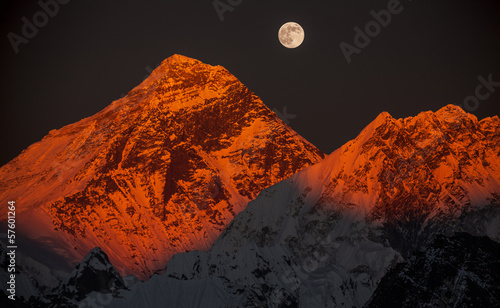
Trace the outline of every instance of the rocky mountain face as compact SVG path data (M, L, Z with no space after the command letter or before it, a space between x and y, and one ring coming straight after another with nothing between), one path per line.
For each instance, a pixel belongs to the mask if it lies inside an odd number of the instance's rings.
M101 307L111 302L113 298L119 296L120 291L125 290L137 283L138 279L133 276L122 277L110 262L107 255L99 248L95 248L90 251L76 267L69 276L62 280L57 280L48 270L42 275L39 273L40 269L44 269L43 265L34 262L29 268L24 264L16 270L16 287L22 294L16 293L16 301L8 299L3 285L2 284L3 293L0 292L0 303L5 307L46 307L50 308L65 307ZM40 284L40 276L46 280L50 278L53 283L45 282ZM21 260L25 263L27 258L22 255ZM3 252L0 256L0 260L2 260ZM31 277L38 273L38 277Z
M436 112L424 112L415 117L396 119L384 112L362 131L359 136L334 152L322 161L264 190L229 225L207 252L193 251L175 255L168 263L164 273L121 293L122 298L115 298L110 307L132 307L132 303L150 307L162 302L200 307L200 303L193 299L186 303L185 295L212 292L212 300L203 306L275 307L362 307L371 299L385 274L406 259L411 269L429 260L432 267L457 252L456 245L469 244L471 236L488 237L490 242L500 243L500 121L498 117L479 120L455 106L449 105ZM471 265L439 279L440 271L430 272L427 281L463 282L465 278L476 275ZM465 260L478 263L479 271L494 270L495 263L480 263L496 251L495 244L488 244L491 249L479 258L463 255L442 265L449 269L450 265ZM473 291L476 285L494 286L495 277L492 281L475 280L466 293L472 298L482 295ZM439 251L436 246L450 236L452 243ZM409 280L424 273L417 272L404 281L413 288L418 287ZM469 240L462 241L457 232L468 233ZM429 286L426 294L442 287ZM376 292L372 305L376 305L378 296ZM431 261L429 254L437 257Z
M61 296L78 301L80 301L86 297L90 292L96 292L116 295L119 290L126 288L123 279L118 272L112 265L109 260L107 255L99 248L93 248L90 252L77 266L70 277L65 281L55 293L59 296Z
M163 268L172 255L179 252L208 249L228 224L261 190L289 177L300 169L318 162L324 157L321 152L287 126L250 91L223 67L206 65L196 60L175 54L166 60L143 82L125 96L95 115L50 133L0 169L0 202L17 201L18 232L65 257L68 263L77 264L93 247L100 247L120 272L145 278ZM0 220L6 220L6 208L1 207Z
M375 307L498 307L500 303L500 252L500 244L487 237L476 237L466 233L458 233L450 237L440 235L424 250L416 253L406 261L398 265L383 278L376 290L372 298L366 306L370 308Z

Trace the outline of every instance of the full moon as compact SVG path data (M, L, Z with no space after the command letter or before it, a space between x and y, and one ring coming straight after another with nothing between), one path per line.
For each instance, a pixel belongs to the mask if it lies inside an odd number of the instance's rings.
M279 29L278 36L279 40L282 45L288 48L295 48L301 45L304 40L305 34L303 29L298 23L292 22L287 22Z

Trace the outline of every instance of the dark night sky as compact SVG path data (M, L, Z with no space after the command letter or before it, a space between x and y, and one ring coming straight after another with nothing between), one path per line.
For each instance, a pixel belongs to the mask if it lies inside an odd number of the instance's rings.
M397 118L416 115L421 111L436 110L447 104L460 104L468 96L474 94L480 75L487 78L490 73L495 81L500 81L500 1L486 0L400 1L404 11L392 16L391 22L358 54L353 55L351 64L347 63L339 47L342 41L353 44L355 26L362 28L373 19L369 11L386 9L390 0L367 1L355 0L321 1L276 1L244 0L220 20L211 0L195 1L89 1L73 0L61 6L59 12L26 44L21 44L17 55L6 36L11 32L21 35L24 15L30 20L41 9L36 1L1 1L0 41L1 165L6 163L31 144L38 141L50 131L94 114L140 83L148 72L166 58L176 53L195 58L209 64L224 66L261 98L268 107L282 110L286 105L288 113L298 115L289 123L295 130L327 154L354 137L383 110ZM277 30L286 21L296 21L306 30L305 44L294 50L283 48L277 40ZM473 112L479 118L500 114L500 87Z

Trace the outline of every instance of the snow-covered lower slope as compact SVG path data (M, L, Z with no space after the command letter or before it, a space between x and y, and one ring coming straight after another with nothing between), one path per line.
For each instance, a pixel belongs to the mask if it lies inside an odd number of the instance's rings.
M24 256L15 250L7 249L4 243L0 241L0 278L2 282L0 285L0 297L5 301L0 301L0 303L12 303L12 300L8 300L7 297L14 294L17 299L27 301L32 297L36 298L42 295L43 290L49 290L58 286L59 281L49 268L30 258ZM8 254L12 254L14 260L16 261L15 266L16 271L14 272L9 271L9 266L11 258ZM11 274L15 274L14 287L9 283Z
M237 298L237 302L227 305L243 307L361 307L369 300L384 275L399 262L419 249L427 247L438 234L449 235L461 231L475 235L488 236L497 243L500 238L500 120L496 117L479 120L457 107L449 105L436 112L424 112L415 117L395 120L385 112L362 131L358 137L337 150L320 163L307 168L288 179L266 189L235 218L207 252L194 251L175 255L169 262L162 276L143 284L139 284L121 294L125 298L116 300L116 307L133 307L127 303L142 303L144 307L154 307L150 304L158 298L168 298L171 303L178 303L183 292L198 293L197 284L205 291L207 278L222 277L223 285L217 287L223 291L212 307L221 307L225 298ZM190 285L190 290L172 292L173 287L162 288L162 278L176 284L171 279L178 279L178 285ZM211 307L193 300L191 307ZM244 301L239 297L241 288L246 291Z
M22 263L17 265L15 299L7 298L8 292L2 290L5 294L0 294L0 303L6 307L43 307L52 308L65 307L70 308L75 307L94 307L99 300L101 305L118 295L120 291L132 286L139 280L133 276L122 277L110 262L107 255L99 248L93 248L75 268L69 276L62 279L53 274L45 267L38 263L34 263L29 267L25 266L26 256L20 259ZM0 258L2 262L4 254L2 251ZM6 273L0 271L2 278Z
M179 280L162 275L156 275L146 282L137 284L128 291L123 291L119 296L111 299L106 307L203 307L246 307L251 306L256 302L251 299L255 298L251 291L244 287L229 283L226 279L214 276L211 276L196 280ZM97 303L101 302L97 299Z

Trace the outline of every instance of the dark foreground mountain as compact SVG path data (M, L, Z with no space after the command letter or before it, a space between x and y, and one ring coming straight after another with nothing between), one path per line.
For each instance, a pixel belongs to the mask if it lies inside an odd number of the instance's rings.
M0 169L0 204L14 199L17 206L17 232L40 245L30 255L35 258L43 250L59 253L73 268L93 247L100 247L120 272L146 278L154 272L162 269L174 253L208 249L233 218L263 189L322 159L324 154L288 127L251 92L223 67L206 65L196 60L175 54L166 60L142 83L122 98L95 115L49 133L43 140L30 146L16 158ZM5 221L7 207L1 207L0 219Z
M423 251L418 252L406 261L400 264L390 271L381 281L367 307L371 308L380 307L500 307L500 244L486 237L477 237L464 233L458 233L451 237L439 236Z
M0 302L3 307L38 307L42 308L59 307L90 307L101 306L111 302L114 297L119 296L119 292L132 286L139 280L133 276L122 277L110 262L106 254L100 248L93 248L75 268L68 277L52 286L35 284L41 279L29 279L29 277L35 274L41 268L40 264L32 263L30 268L22 264L16 274L17 285L16 300L8 299L4 293L0 293ZM50 279L51 275L46 272L45 276ZM0 260L3 260L3 252L0 256ZM26 258L22 257L22 262L26 262ZM90 301L93 297L94 302Z

